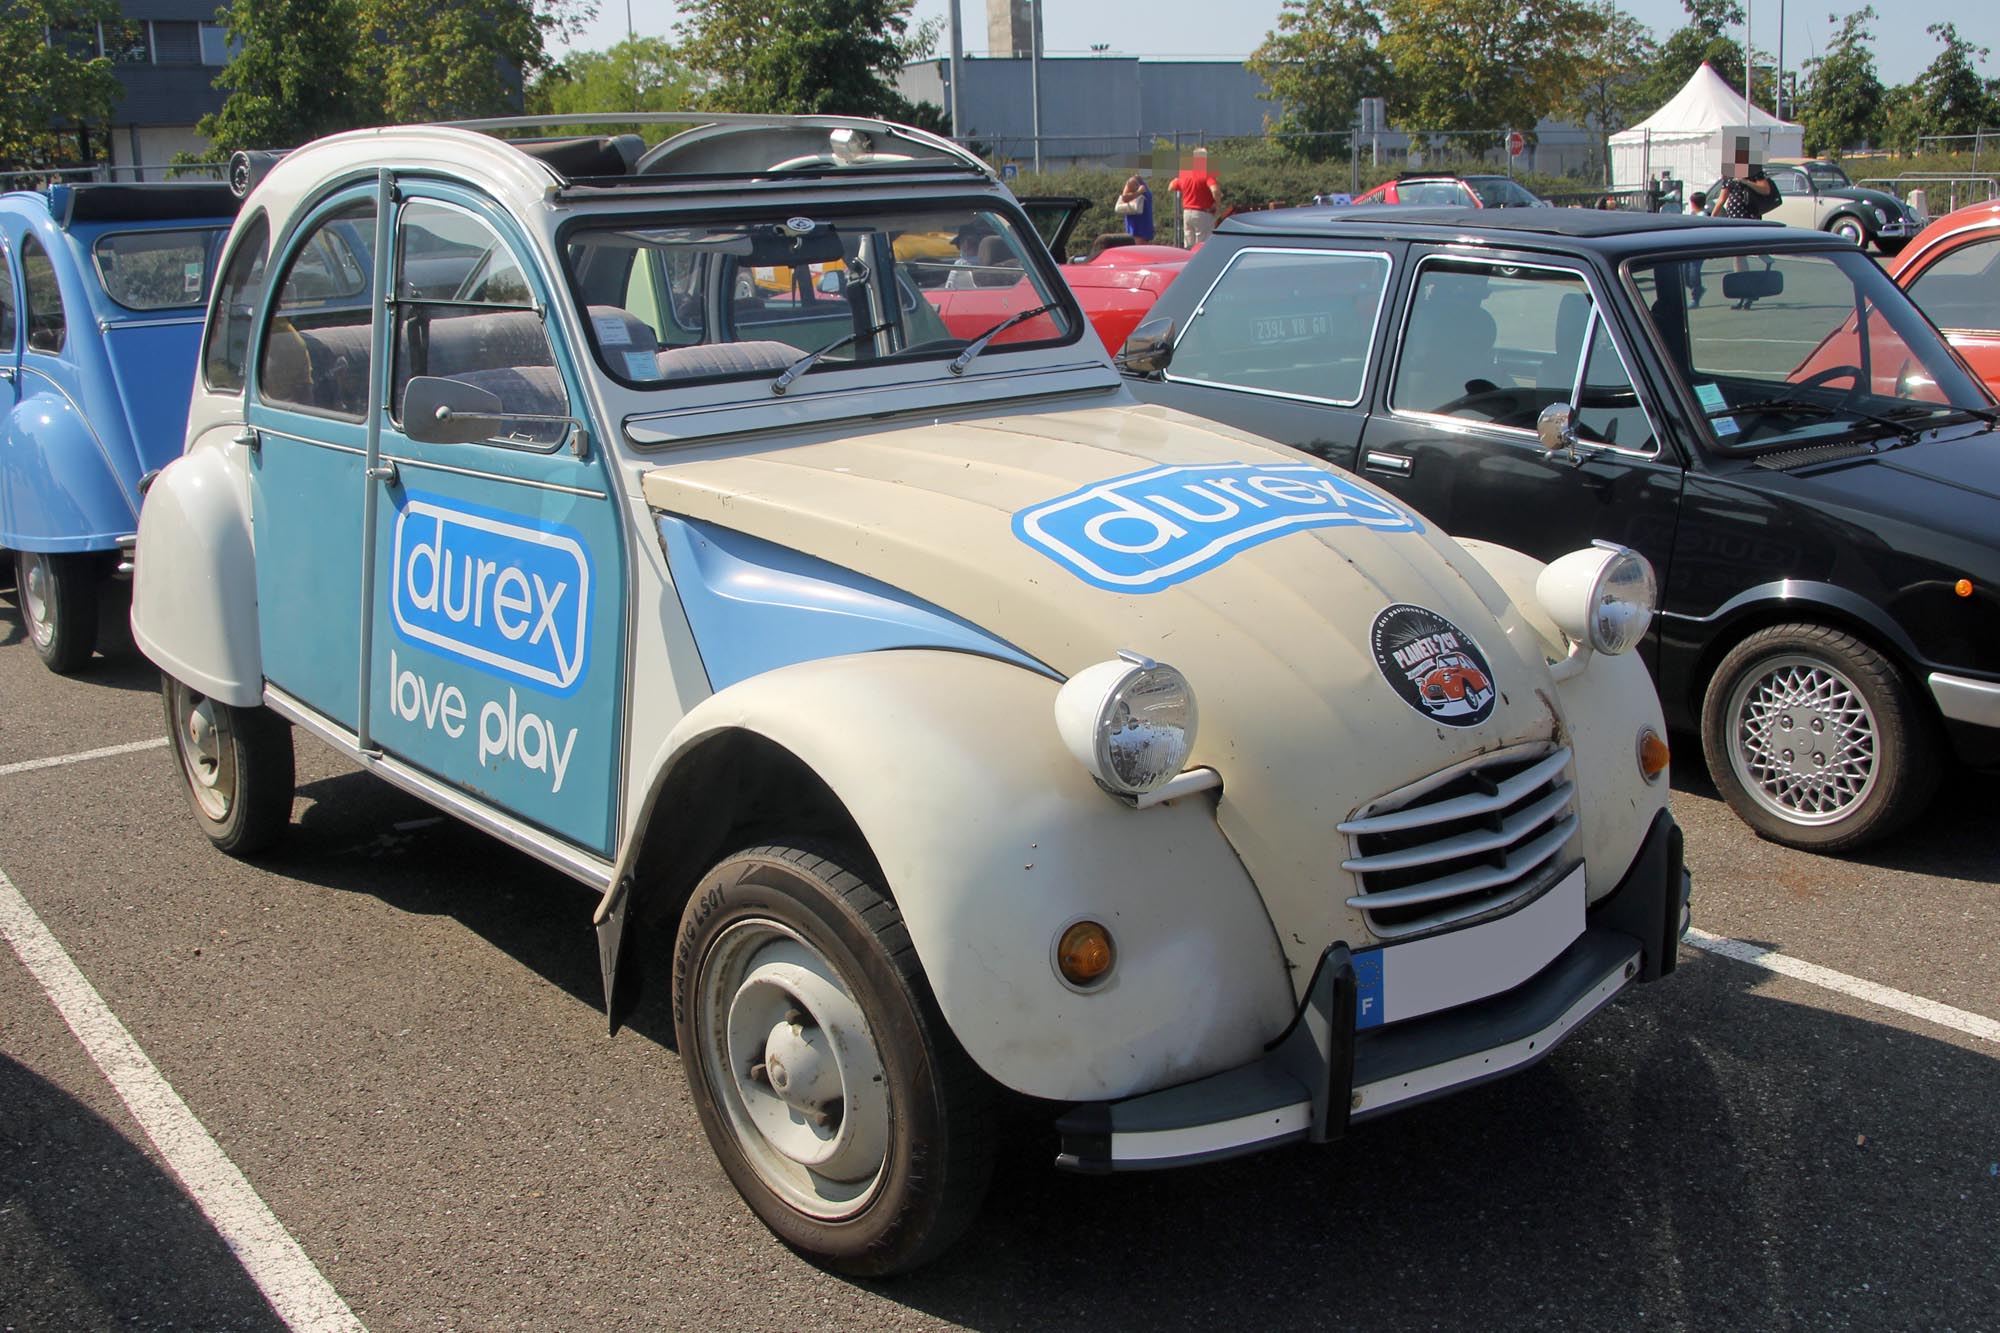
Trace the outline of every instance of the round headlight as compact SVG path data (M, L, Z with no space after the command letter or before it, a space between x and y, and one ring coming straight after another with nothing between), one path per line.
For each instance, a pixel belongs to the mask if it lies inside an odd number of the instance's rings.
M1096 664L1077 673L1058 692L1055 708L1057 729L1065 745L1101 785L1117 794L1138 796L1159 788L1182 772L1191 753L1197 725L1196 703L1190 685L1177 669L1134 654L1121 653L1120 659Z
M1630 651L1646 634L1658 594L1654 573L1646 558L1627 548L1607 544L1569 553L1548 565L1537 579L1536 592L1541 605L1569 639L1606 655Z

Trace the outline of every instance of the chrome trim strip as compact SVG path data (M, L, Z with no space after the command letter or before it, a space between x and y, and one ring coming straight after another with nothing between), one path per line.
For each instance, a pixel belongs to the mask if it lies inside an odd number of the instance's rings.
M1990 727L2000 727L2000 684L1933 671L1928 677L1928 685L1941 713L1949 720Z
M1640 954L1636 951L1604 975L1553 1022L1524 1038L1423 1069L1354 1088L1350 1118L1355 1121L1390 1109L1402 1103L1431 1096L1459 1086L1483 1081L1535 1062L1574 1028L1587 1019L1627 985L1637 969Z
M464 795L454 788L395 759L376 753L362 753L353 733L318 714L268 681L262 697L265 705L379 777L601 893L611 886L613 870L611 863L577 849L547 833Z
M365 457L365 449L311 438L265 426L252 426L260 435L280 438L323 449Z
M420 468L592 499L608 499L608 492L492 472L469 469L408 456L384 452L380 458L403 467ZM308 438L295 433L260 426L255 428L260 434L284 439L318 448L365 457L365 450L356 447Z
M1359 894L1346 899L1347 906L1376 911L1430 903L1520 881L1558 853L1581 826L1578 818L1573 812L1539 837L1506 857L1502 865L1465 870L1406 888ZM1378 928L1377 933L1389 938L1389 932Z
M1432 825L1477 815L1512 804L1534 788L1559 776L1572 757L1570 750L1563 746L1531 767L1496 784L1498 789L1493 796L1473 794L1427 805L1400 808L1384 814L1354 818L1337 825L1338 831L1351 835L1391 832ZM1477 763L1460 767L1480 767L1507 760L1504 754L1481 755ZM1408 799L1416 799L1423 793L1415 792ZM1396 799L1400 792L1383 799Z
M1504 819L1500 828L1472 831L1438 841L1396 851L1350 858L1342 863L1342 868L1357 873L1387 871L1441 862L1510 846L1527 830L1549 820L1569 805L1574 795L1573 785L1565 782L1535 804Z
M126 320L107 319L100 317L96 322L100 334L115 328L144 328L165 327L203 323L205 316L198 308L193 314L179 317Z

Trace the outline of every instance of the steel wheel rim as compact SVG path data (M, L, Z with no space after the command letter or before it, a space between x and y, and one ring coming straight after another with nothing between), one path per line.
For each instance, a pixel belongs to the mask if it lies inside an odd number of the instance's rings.
M180 682L172 685L174 744L196 804L206 818L217 823L225 821L233 806L237 780L234 739L226 711Z
M1852 816L1871 796L1880 774L1880 731L1872 708L1851 679L1820 658L1801 654L1786 654L1763 660L1732 689L1727 713L1729 760L1740 783L1759 806L1790 823L1817 828Z
M760 1180L791 1208L821 1221L840 1221L862 1212L879 1190L885 1177L890 1135L890 1111L885 1072L865 1015L832 963L795 931L765 917L732 922L714 941L702 963L696 999L698 1058L736 1145Z
M46 650L53 640L55 615L55 586L47 555L22 553L17 562L17 582L22 613L29 636L38 649Z

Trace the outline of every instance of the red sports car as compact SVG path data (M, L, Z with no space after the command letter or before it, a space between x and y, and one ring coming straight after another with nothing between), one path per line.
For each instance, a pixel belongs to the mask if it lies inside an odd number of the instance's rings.
M1961 208L1931 221L1889 264L1891 275L1995 393L2000 396L2000 199Z
M1356 197L1355 204L1376 204L1487 208L1548 206L1543 201L1505 175L1460 175L1432 173L1408 173L1373 188Z

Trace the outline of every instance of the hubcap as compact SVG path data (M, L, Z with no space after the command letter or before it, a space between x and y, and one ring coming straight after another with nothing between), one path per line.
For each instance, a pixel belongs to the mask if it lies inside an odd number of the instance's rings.
M1729 752L1733 771L1757 804L1791 823L1814 826L1828 825L1852 814L1871 794L1879 773L1879 732L1872 711L1854 683L1821 659L1803 655L1784 655L1767 660L1735 686L1730 702Z
M195 800L207 818L217 822L225 820L232 806L236 780L235 753L226 712L182 683L175 681L171 687L173 700L174 741Z
M47 649L54 635L54 581L46 555L22 553L17 568L17 580L27 631L38 649Z
M737 1142L760 1179L792 1207L817 1219L836 1220L859 1213L880 1186L888 1153L890 1118L885 1072L865 1015L831 963L794 931L772 920L753 919L732 923L717 939L703 963L698 1000L699 1059Z

